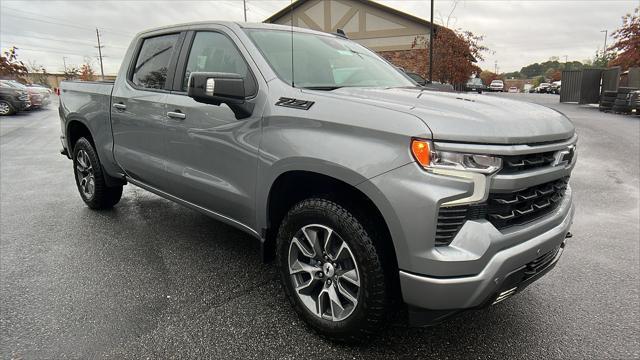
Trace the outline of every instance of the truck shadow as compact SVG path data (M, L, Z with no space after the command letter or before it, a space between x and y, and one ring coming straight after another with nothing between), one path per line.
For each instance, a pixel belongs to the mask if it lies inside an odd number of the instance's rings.
M181 308L173 310L183 314L184 324L170 324L187 334L196 333L202 337L241 343L256 341L265 348L275 347L278 340L288 337L301 339L292 342L292 347L312 346L326 348L345 356L363 357L424 358L467 358L492 353L497 348L511 347L515 351L544 345L545 338L563 335L550 333L546 328L553 311L543 308L544 299L529 289L513 298L489 308L464 312L440 324L427 328L410 328L406 326L390 326L370 343L355 345L336 344L322 339L307 329L290 307L280 286L276 266L273 262L265 264L261 262L258 241L239 230L137 188L127 187L126 195L114 210L97 213L116 228L129 229L127 233L142 246L149 247L149 253L159 254L166 265L169 286L178 287L181 294L192 292L182 300ZM235 330L242 329L248 338L234 338L232 333L227 333L222 324L232 323ZM229 311L233 314L244 314L237 317L222 316L219 311L231 306L240 307ZM251 312L268 312L277 318L246 315ZM208 323L205 329L192 325ZM248 299L259 294L258 299ZM545 334L543 339L535 334ZM269 333L269 337L264 337L265 331ZM181 276L186 273L192 276Z

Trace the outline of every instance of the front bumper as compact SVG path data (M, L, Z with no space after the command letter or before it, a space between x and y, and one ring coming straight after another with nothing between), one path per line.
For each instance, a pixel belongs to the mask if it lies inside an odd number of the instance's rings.
M418 275L403 271L399 272L402 293L404 301L410 306L418 308L433 310L459 310L479 307L492 303L498 295L515 287L514 293L538 278L555 265L562 253L562 248L572 222L575 209L568 198L568 210L561 223L547 231L524 242L496 253L479 273L471 276L453 277L433 277ZM514 281L514 276L529 264L544 255L553 253L556 249L560 249L546 266L520 286L523 281Z

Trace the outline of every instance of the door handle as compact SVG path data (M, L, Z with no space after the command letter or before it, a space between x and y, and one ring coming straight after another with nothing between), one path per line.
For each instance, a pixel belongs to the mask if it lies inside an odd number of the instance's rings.
M167 116L170 118L177 119L186 119L186 114L183 113L178 111L174 111L176 112L167 112Z
M111 106L114 106L112 107L118 110L126 110L126 105L122 103L115 103Z

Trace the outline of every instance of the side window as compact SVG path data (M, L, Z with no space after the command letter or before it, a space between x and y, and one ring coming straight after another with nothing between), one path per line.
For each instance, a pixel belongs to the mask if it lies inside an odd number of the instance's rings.
M178 40L179 34L171 34L145 39L140 49L131 80L135 85L146 88L155 89L163 89L166 81L168 67Z
M248 94L253 94L255 89L255 83L246 63L243 57L232 41L223 34L215 32L198 32L195 36L188 58L182 88L183 92L187 90L189 76L191 72L210 72L233 73L241 75L245 80L245 88Z

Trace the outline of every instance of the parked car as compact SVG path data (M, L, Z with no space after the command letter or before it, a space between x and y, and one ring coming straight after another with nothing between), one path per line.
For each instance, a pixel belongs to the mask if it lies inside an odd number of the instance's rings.
M462 94L423 90L369 49L336 35L278 25L223 22L198 22L140 32L128 49L114 83L63 81L60 103L62 153L70 158L80 197L90 209L109 209L120 201L124 184L132 184L236 227L259 241L264 260L275 258L285 294L299 316L322 335L341 342L371 338L392 319L405 312L412 326L432 324L467 309L489 306L509 298L553 268L561 257L574 213L569 177L576 163L575 146L578 137L572 124L563 114L539 105L489 97L476 102ZM342 68L357 70L337 82L332 72Z
M492 91L503 92L504 90L504 84L502 80L493 80L490 84L489 88L491 92Z
M481 79L476 77L477 78L471 78L466 82L465 87L465 91L474 91L478 93L482 93L485 89L486 88Z
M518 93L519 91L517 87L513 86L511 87L509 87L508 92L511 93Z
M53 90L40 86L31 84L26 86L29 93L35 95L39 95L39 102L33 103L36 107L42 107L50 104L51 100L50 98Z
M424 86L427 84L427 80L418 74L411 72L406 72L407 77L408 76L417 83L422 86Z
M29 87L17 81L13 80L4 80L6 84L10 86L27 92L29 96L30 104L29 109L39 108L48 104L49 102L49 94L46 90L38 88L33 87Z
M548 94L549 93L556 94L560 94L561 88L561 81L555 81L551 83L547 89Z
M5 80L0 80L0 116L15 114L14 113L28 109L31 105L29 99L29 95L27 91L16 87L9 84L9 81Z
M547 93L549 88L551 84L549 83L540 83L539 86L536 87L535 90L536 93Z

